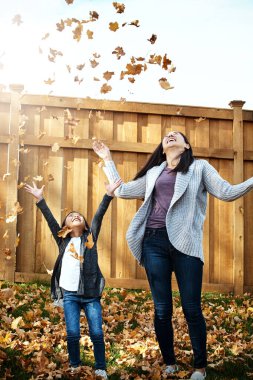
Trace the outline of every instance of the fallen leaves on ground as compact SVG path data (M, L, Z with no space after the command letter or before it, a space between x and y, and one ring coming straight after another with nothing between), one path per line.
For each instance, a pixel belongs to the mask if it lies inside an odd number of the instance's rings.
M12 284L1 282L0 287L0 307L1 319L0 342L0 379L19 378L38 380L43 379L70 379L69 371L65 326L62 308L53 307L48 286L37 284ZM104 328L108 372L112 379L164 379L162 359L155 337L153 322L154 313L150 292L142 290L131 290L111 288L105 290L102 297ZM253 301L249 293L241 297L226 296L217 294L203 296L203 310L207 325L207 344L209 364L208 371L217 374L217 379L242 379L251 378L253 371L252 343ZM188 379L191 371L192 352L189 337L178 294L173 297L174 308L173 319L175 338L175 352L180 369L178 373L173 375L173 379ZM79 379L92 379L94 360L92 346L85 317L81 315L81 354L84 365ZM223 378L226 368L232 368L231 376Z

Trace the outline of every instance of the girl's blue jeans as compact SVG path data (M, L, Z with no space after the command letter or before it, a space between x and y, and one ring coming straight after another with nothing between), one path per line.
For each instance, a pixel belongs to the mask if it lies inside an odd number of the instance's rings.
M80 355L80 313L82 308L84 310L88 324L90 336L94 348L95 366L96 369L106 369L105 354L105 348L104 337L102 327L102 311L100 302L100 298L86 298L74 292L64 290L64 296L63 303L67 334L67 342L70 364L71 366L76 367L81 364Z
M187 322L194 356L194 368L201 368L206 367L207 363L206 354L206 326L201 307L201 294L203 265L202 261L198 258L184 254L176 250L169 241L168 235L165 227L157 229L147 228L145 234L143 242L142 261L146 271L154 303L155 311L154 325L157 338L164 361L167 365L174 365L175 361L172 320L172 313L173 309L172 298L171 278L173 270L175 273L180 293L183 311Z

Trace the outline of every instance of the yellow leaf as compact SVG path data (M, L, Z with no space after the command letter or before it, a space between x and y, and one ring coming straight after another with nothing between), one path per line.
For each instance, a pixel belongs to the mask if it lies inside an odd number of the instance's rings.
M15 330L16 329L17 329L19 324L23 322L24 323L21 315L20 317L18 317L12 321L11 326L11 328Z
M87 241L85 242L85 246L89 249L91 249L94 245L93 236L92 238L92 233L90 233L87 237Z
M64 238L73 230L71 229L66 226L64 226L59 232L58 230L57 236L60 237Z
M110 30L115 32L116 31L119 29L119 26L118 22L110 22L109 24L109 28Z

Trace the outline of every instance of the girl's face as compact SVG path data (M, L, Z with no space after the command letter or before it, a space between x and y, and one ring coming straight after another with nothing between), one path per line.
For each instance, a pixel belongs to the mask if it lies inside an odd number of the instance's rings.
M163 151L165 152L171 148L178 148L181 152L182 154L185 149L189 149L189 144L186 143L183 136L178 132L176 131L171 131L163 138L162 143Z
M80 213L76 212L72 212L66 216L65 225L68 227L73 229L75 227L82 227L83 230L86 230L86 227L84 218Z

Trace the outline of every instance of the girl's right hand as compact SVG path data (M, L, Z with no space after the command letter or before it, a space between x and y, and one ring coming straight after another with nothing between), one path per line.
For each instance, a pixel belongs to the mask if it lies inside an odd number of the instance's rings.
M37 200L38 201L42 200L43 198L43 191L45 186L44 184L41 188L37 188L37 186L34 181L33 183L33 187L27 184L26 183L24 187L26 191L34 196Z
M93 149L97 155L105 161L112 160L110 151L108 147L103 143L99 140L95 140L92 145L93 147Z

